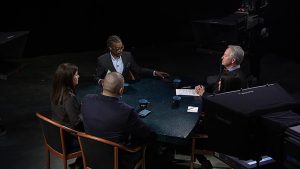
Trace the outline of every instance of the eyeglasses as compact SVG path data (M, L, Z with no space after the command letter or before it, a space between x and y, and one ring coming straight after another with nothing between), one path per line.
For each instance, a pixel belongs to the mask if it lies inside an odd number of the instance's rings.
M111 47L111 50L119 52L117 51L123 51L124 47L124 46L120 47L119 48L117 47Z

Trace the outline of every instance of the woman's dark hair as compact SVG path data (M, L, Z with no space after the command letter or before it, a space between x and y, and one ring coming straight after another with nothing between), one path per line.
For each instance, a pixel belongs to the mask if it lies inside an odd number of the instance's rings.
M78 67L75 65L71 63L64 63L59 65L54 75L53 80L51 98L51 102L56 105L61 104L64 98L68 93L71 90L74 94L75 92L75 87L76 87L73 82L73 77L78 70Z

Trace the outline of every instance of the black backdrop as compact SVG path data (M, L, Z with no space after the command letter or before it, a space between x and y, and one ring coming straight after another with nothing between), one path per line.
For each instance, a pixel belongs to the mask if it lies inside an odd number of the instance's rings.
M1 24L0 31L8 31L29 30L30 34L25 51L25 57L30 57L45 54L73 51L96 50L105 48L105 41L108 35L113 34L117 34L121 36L127 46L140 46L158 43L166 43L172 41L180 41L193 40L191 21L195 19L212 18L221 17L229 14L237 10L241 3L240 0L221 1L213 0L209 0L194 2L137 1L118 1L104 1L87 0L79 2L74 1L46 2L35 2L34 4L27 2L13 2L3 5L4 9L0 11L0 19ZM271 2L269 12L267 16L267 22L270 28L271 48L283 51L288 48L298 46L292 42L298 38L297 31L299 27L299 18L297 15L297 7L291 3L284 1L279 2Z

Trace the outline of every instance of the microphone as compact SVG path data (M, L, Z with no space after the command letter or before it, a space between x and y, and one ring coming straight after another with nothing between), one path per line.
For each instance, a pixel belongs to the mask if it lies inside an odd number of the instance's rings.
M217 83L219 81L221 77L225 67L223 67L225 66L221 64L223 63L220 63L219 72L217 80ZM221 60L222 62L222 59Z
M224 65L222 65L222 58L219 60L221 61L219 69L219 73L215 83L214 85L213 94L216 94L219 90L218 91L219 87L219 82L221 79L224 69Z
M221 56L220 61L219 73L222 73L224 69L224 65L222 65L223 56L222 58Z

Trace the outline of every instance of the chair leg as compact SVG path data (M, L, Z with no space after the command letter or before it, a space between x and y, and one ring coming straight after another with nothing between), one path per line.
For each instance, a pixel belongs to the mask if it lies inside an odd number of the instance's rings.
M142 169L145 169L145 158L143 158L142 165Z
M142 169L145 169L146 168L145 164L146 166L145 162L146 164L146 158L145 160L146 156L146 146L143 150L142 164Z
M139 169L141 166L143 169L143 161L141 160L139 161L138 161L134 167L134 169Z
M50 169L50 153L48 149L47 148L48 147L45 147L46 149L45 153L46 159L46 168L49 169Z
M191 154L190 165L190 169L193 169L194 168L195 154L195 139L192 139L192 147Z
M67 161L68 161L66 158L66 156L63 160L64 164L64 169L68 169L67 165Z
M143 151L142 154L143 152L142 157L137 163L134 168L135 169L142 168L140 169L145 169L145 160L146 162L145 158L145 154L146 148L145 148L141 151Z

